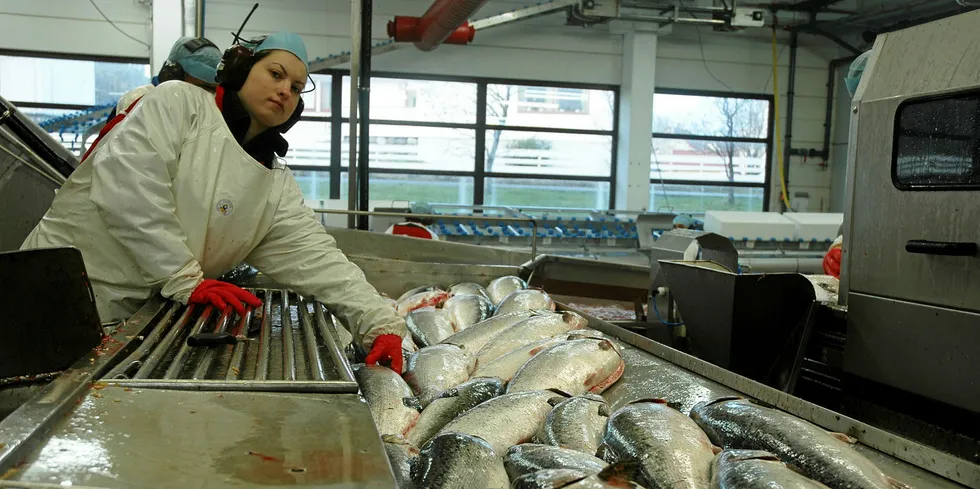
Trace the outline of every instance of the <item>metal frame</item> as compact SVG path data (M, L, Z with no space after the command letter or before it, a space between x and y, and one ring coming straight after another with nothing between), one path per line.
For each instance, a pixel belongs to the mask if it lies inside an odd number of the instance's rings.
M475 83L477 88L476 107L476 121L471 123L453 123L428 121L370 120L371 125L428 127L471 130L475 131L475 148L474 167L472 171L408 170L371 168L370 174L387 174L472 177L474 186L472 205L484 205L486 178L506 178L560 181L609 182L609 209L615 206L616 190L615 186L616 171L614 162L618 151L618 118L620 94L620 86L609 85L498 78L489 78L446 75L428 75L411 73L372 71L372 78L392 78L408 80ZM488 130L598 135L611 137L611 166L609 176L562 176L485 172L486 134ZM613 125L611 130L587 130L546 127L492 125L486 124L486 109L487 89L489 84L501 84L612 91L614 99ZM327 172L329 176L329 199L340 199L342 174L349 168L342 160L342 124L350 124L350 116L343 116L343 79L350 74L348 70L325 69L315 73L331 76L331 114L327 116L304 116L299 120L331 123L331 143L330 166L302 165L289 165L294 171Z
M657 184L670 185L689 185L723 187L752 188L762 188L764 192L763 199L763 211L769 211L771 192L771 180L774 138L774 126L775 120L773 95L733 92L666 88L656 87L655 94L661 94L726 98L735 98L766 101L768 105L768 115L767 136L763 138L731 138L720 136L673 134L653 132L651 138L662 139L674 139L708 141L732 141L738 143L750 143L765 144L767 153L764 183L736 182L706 181L665 179L650 179L651 193Z

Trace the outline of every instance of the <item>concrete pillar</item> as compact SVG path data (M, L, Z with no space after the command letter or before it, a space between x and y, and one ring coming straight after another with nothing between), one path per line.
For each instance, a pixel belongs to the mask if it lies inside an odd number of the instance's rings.
M152 5L152 22L151 53L150 59L151 63L151 73L154 75L158 74L169 54L171 48L176 40L182 36L184 30L182 5L180 0L153 0Z
M655 80L658 26L644 23L622 23L611 26L612 33L623 34L622 78L619 113L618 154L617 162L616 208L627 210L646 210L650 200L650 175L651 169L653 102Z

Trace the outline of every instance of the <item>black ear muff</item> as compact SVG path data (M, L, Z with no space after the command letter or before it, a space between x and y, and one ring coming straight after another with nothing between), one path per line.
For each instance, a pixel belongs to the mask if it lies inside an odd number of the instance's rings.
M252 50L240 44L235 44L225 50L216 72L216 81L227 89L234 91L240 90L245 81L254 62Z
M243 43L237 42L224 51L222 58L217 68L216 81L228 90L236 91L240 90L246 80L251 69L255 62L254 58L255 54L253 49L259 45L265 40L266 36L260 37L248 40Z
M183 81L185 77L185 71L180 65L171 61L166 61L158 74L158 79L160 83L173 80L179 80Z
M285 133L295 125L301 118L305 109L304 99L300 98L296 108L293 113L287 121L276 128L279 133Z

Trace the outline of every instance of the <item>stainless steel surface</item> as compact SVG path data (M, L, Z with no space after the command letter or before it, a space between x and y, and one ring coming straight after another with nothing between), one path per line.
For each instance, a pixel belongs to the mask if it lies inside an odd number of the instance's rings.
M365 48L361 43L362 18L361 18L362 0L351 0L351 50L348 54L350 63L350 72L349 117L349 127L348 190L348 211L357 211L358 204L357 159L357 151L358 121L359 117L358 108L358 92L355 88L359 86L361 50ZM348 214L348 220L347 227L353 230L356 226L356 217L352 214Z
M198 318L190 332L178 327L181 322L188 323L193 317L186 313L166 334L169 341L162 341L156 345L146 342L126 360L126 364L139 363L148 357L159 358L154 368L145 370L138 381L153 381L153 386L192 386L198 383L201 389L230 388L241 390L315 391L320 388L330 391L340 386L351 392L357 391L347 360L331 334L316 334L332 328L333 316L327 316L322 311L314 316L309 310L311 303L286 290L253 290L264 302L261 317L254 318L254 311L247 307L245 317L240 317L229 307L219 316L208 306ZM228 332L238 340L234 343L210 346L188 347L186 340L192 332ZM131 368L113 369L114 375L104 380L129 380ZM163 328L169 327L169 321L154 323L151 338L163 335ZM260 322L258 332L250 331L253 319ZM311 387L303 387L304 384L319 384ZM171 308L168 317L174 316Z
M387 212L359 211L325 209L313 209L315 213L330 214L339 214L353 216L399 217L405 218L410 217L421 219L442 219L448 217L444 215L434 214L401 213ZM481 216L467 216L467 220L479 221L502 222L527 222L531 227L531 259L537 256L537 222L534 218L520 217L503 217Z
M198 392L116 387L111 385L99 391L91 391L69 417L60 417L49 441L26 459L22 467L6 477L25 482L110 488L137 487L312 487L389 489L395 486L384 451L366 404L355 394L274 394L251 392Z
M265 300L263 303L263 314L261 320L259 342L259 350L257 356L257 362L255 380L263 380L267 379L269 371L269 356L271 348L271 326L269 323L271 316L271 300ZM271 294L269 290L264 290L263 297L269 298Z
M980 313L956 310L885 298L851 291L849 300L848 331L844 354L844 371L976 412L980 412L980 352ZM910 361L917 358L929 358L933 361Z
M247 342L239 342L234 345L232 358L229 363L226 375L224 380L237 380L243 367L244 356L247 348ZM248 334L250 325L255 312L254 308L248 308L245 317L241 318L238 326L236 327L235 336L245 336Z
M644 300L647 295L649 284L650 268L646 266L607 262L588 259L549 255L541 255L522 266L523 274L530 284L542 287L550 293L599 298L616 299L625 301Z
M191 347L187 344L185 339L182 339L176 355L167 369L163 377L169 379L177 378L184 367L187 358L191 351ZM209 319L212 315L215 309L213 305L209 305L204 308L188 335L193 335L202 333Z
M106 376L110 378L124 375L125 372L135 369L139 369L143 364L141 359L147 356L151 349L157 345L163 336L173 317L179 309L179 304L173 303L167 309L167 311L157 325L143 341L138 348L109 372Z
M788 392L793 391L803 357L803 350L812 331L815 308L814 284L801 275L793 273L767 274L736 274L713 262L660 261L666 280L683 316L690 350L697 357L732 371Z
M281 332L283 352L283 374L284 380L296 380L297 372L293 333L294 331L291 316L290 306L287 293L281 293ZM266 300L269 300L267 295Z
M4 474L31 451L41 444L55 423L59 422L62 418L86 392L91 383L109 370L113 361L118 361L117 355L129 342L130 338L142 333L164 308L164 301L157 299L152 299L129 320L121 324L106 340L104 346L94 349L61 375L43 388L40 392L0 422L0 474Z
M316 322L322 337L327 345L328 353L335 366L337 366L341 380L349 382L356 382L350 365L344 358L344 352L339 343L338 338L334 336L333 330L338 327L336 318L332 316L330 324L325 317L324 312L325 305L314 303Z
M204 352L203 358L199 361L198 366L195 370L193 375L193 379L205 379L208 375L216 354L217 348L207 348ZM216 333L222 333L227 331L228 324L233 314L232 307L227 307L221 314L219 318L218 323L214 331Z
M980 44L975 33L980 11L974 11L878 37L873 64L865 70L859 102L860 117L855 141L855 156L848 162L854 165L854 194L850 214L850 238L846 249L848 277L847 290L940 306L978 311L980 307L980 258L972 257L944 257L906 253L905 242L914 239L980 243L980 202L975 191L901 191L892 184L892 166L896 113L899 104L910 99L976 89L980 84L976 74L980 66ZM926 64L930 67L927 73L918 69Z
M324 368L315 337L315 333L312 324L312 319L309 312L309 303L301 298L300 300L298 311L304 339L307 349L307 362L310 367L311 375L314 380L325 380Z
M169 350L178 336L185 330L196 307L192 304L187 306L174 326L167 332L162 341L150 354L133 377L139 379L148 377L150 373L156 369L162 359L164 354ZM138 361L138 356L131 360L127 358L127 361ZM158 328L162 328L166 326L162 321ZM112 378L117 375L111 375ZM120 372L113 372L117 374Z
M358 392L358 384L354 382L332 380L328 381L305 381L285 380L239 381L183 379L165 379L161 380L145 379L136 380L122 379L107 380L109 386L133 388L202 391L276 392L285 393L341 393L354 394Z

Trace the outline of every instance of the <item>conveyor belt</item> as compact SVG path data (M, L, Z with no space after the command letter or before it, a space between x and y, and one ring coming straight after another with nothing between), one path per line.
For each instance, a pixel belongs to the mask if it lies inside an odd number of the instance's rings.
M257 310L249 308L243 317L230 310L220 311L212 306L168 304L165 312L148 333L140 346L103 378L121 385L164 388L319 392L357 392L349 365L339 347L331 316L326 314L322 305L283 290L255 290L256 295L263 299L263 306ZM201 347L189 346L188 337L204 333L228 333L239 339L235 344Z

